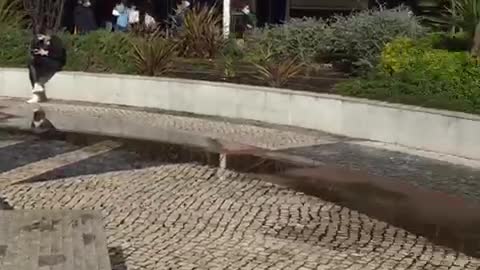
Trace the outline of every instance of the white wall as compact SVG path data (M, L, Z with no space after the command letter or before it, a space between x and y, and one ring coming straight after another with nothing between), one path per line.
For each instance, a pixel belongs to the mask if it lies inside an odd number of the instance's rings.
M294 126L324 131L356 138L368 139L473 159L480 159L480 117L472 115L400 105L332 95L306 93L295 91L221 83L176 79L81 73L62 72L56 75L47 86L47 93L50 98L57 99L145 107L200 114L262 121L268 123ZM27 70L18 69L0 69L0 96L28 97L30 93Z

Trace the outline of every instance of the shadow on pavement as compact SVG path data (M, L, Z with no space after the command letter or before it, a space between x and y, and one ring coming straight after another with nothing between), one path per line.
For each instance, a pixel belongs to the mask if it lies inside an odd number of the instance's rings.
M4 172L32 163L45 159L53 157L57 155L62 154L79 149L79 147L60 141L49 141L47 144L45 141L37 140L26 140L18 143L0 148L0 173Z
M205 151L185 146L165 144L142 142L127 140L121 140L123 143L123 147L112 150L103 154L100 154L66 166L59 167L47 172L17 183L20 184L30 182L54 181L55 180L80 176L84 175L101 174L118 171L142 169L163 164L182 163L194 162L213 165L218 165L218 156ZM77 142L77 144L87 145L93 142L91 141ZM87 138L75 138L78 139L89 139Z
M3 110L7 108L6 106L0 106L0 122L1 122L11 119L18 117L16 116L15 115L3 112Z

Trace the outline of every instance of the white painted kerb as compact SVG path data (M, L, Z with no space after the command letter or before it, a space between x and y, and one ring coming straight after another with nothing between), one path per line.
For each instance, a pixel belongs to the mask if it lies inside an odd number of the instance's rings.
M318 130L356 138L368 139L473 159L480 159L480 117L467 114L421 108L338 96L250 86L189 80L116 75L63 72L56 75L47 86L47 93L50 98L57 99L145 107L207 115L254 120L275 124L288 125ZM22 69L0 69L0 96L21 97L25 98L31 95L27 71Z

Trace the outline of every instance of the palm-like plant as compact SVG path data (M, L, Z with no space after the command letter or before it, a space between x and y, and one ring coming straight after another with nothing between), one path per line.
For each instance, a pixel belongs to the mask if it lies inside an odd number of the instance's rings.
M272 57L263 62L254 64L257 70L258 74L257 78L267 82L269 86L274 87L281 87L285 85L288 81L302 72L304 65L295 58L276 59Z
M464 31L473 37L477 25L480 21L480 0L456 0L452 2L452 6L447 9L451 16L452 22L454 27L458 27L459 29Z
M142 75L153 76L159 76L171 70L176 47L176 45L163 38L155 37L154 38L142 39L138 40L132 44L134 49L133 52L133 56L137 72Z
M218 53L225 43L222 35L221 26L222 19L221 15L215 7L201 6L197 5L190 10L185 11L183 22L183 24L179 32L180 54L187 57L212 58Z
M480 21L480 0L450 0L447 2L444 0L438 0L439 5L445 6L442 13L435 18L428 18L432 21L441 25L448 27L454 33L461 31L466 33L473 38L475 31L476 27Z

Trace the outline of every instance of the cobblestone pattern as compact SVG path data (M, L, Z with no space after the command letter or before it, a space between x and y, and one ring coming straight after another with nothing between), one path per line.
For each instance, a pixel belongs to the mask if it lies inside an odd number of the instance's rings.
M361 170L378 176L389 177L412 184L458 196L474 201L480 201L480 169L475 169L451 164L444 162L397 152L389 151L371 147L355 145L347 143L336 143L334 144L313 146L286 150L287 153L299 155L327 163L352 169Z
M102 212L106 226L108 246L124 256L125 265L115 263L115 269L199 269L433 269L480 269L480 260L472 258L443 247L434 245L425 239L343 207L241 174L188 163L176 164L151 161L134 169L131 164L135 161L139 166L138 154L117 149L108 155L98 156L59 168L49 176L44 176L44 181L25 183L7 186L1 191L16 209L94 209ZM113 258L113 262L122 262L123 258Z
M320 137L303 133L245 124L239 124L226 121L214 121L210 119L154 113L130 109L123 109L116 107L78 105L59 103L49 103L51 102L40 105L46 110L61 112L65 116L71 115L73 117L80 114L98 118L100 117L111 118L119 117L133 121L156 127L194 133L218 139L224 139L253 146L270 149L276 149L317 144L336 139L326 134ZM22 101L7 99L0 99L0 106L10 107L29 106Z
M0 211L0 270L37 270L41 269L58 270L110 270L111 266L107 250L105 233L103 228L102 217L99 213L91 211L82 211L22 210Z

